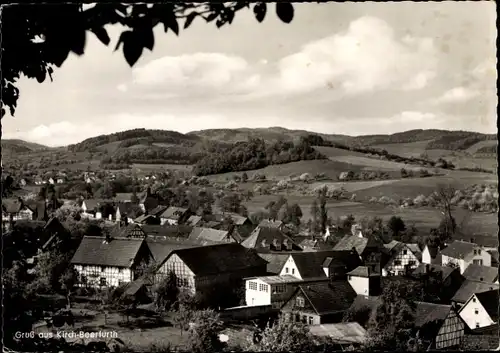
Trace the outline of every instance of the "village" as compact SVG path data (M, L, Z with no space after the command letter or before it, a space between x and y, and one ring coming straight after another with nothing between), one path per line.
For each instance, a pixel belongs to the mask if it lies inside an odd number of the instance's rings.
M410 287L422 290L414 298L414 325L407 339L419 337L421 349L456 349L468 344L496 349L498 342L498 250L496 246L464 234L439 246L417 244L388 238L382 230L367 229L346 216L312 227L294 225L293 217L276 217L275 213L255 224L248 216L222 210L199 201L198 208L173 206L150 189L155 176L137 180L146 189L139 193L117 193L110 199L83 198L61 202L54 208L50 198L27 202L20 198L2 199L2 224L5 239L20 236L16 224L38 224L40 232L31 256L25 250L28 273L36 277L44 258L65 252L67 268L58 271L67 282L56 291L68 295L59 309L47 310L33 324L39 332L51 332L61 327L76 329L83 308L93 308L95 318L105 312L104 322L111 322L112 313L129 313L144 307L161 316L184 315L193 326L188 310L205 310L211 307L222 323L216 335L225 345L244 347L248 344L259 346L270 322L280 321L307 326L310 343L317 347L326 342L337 349L360 349L373 340L369 332L373 313L383 307L389 314L411 299ZM180 342L169 342L173 334L154 329L162 343L181 350L184 325L180 324ZM72 234L66 227L69 218L78 220L87 233ZM55 322L69 313L71 326L63 321L57 327ZM405 297L388 299L398 293L407 293ZM90 175L84 174L85 183L92 182ZM318 204L321 209L322 194L318 191Z

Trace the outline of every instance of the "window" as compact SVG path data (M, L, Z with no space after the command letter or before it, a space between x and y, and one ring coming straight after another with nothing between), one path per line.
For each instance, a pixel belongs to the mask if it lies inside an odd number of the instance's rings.
M124 285L126 283L124 281L120 280L119 279L118 284L119 287Z
M101 272L104 272L105 271L105 267L103 266L101 266Z
M80 281L82 284L86 284L87 282L87 277L85 275L81 275L80 277Z
M405 250L407 249L403 250L403 255L407 255L407 250Z
M289 271L288 266L287 268L286 266L285 271L288 275Z
M265 284L259 284L259 291L266 292L268 292L268 286Z
M481 259L474 259L473 262L473 264L477 265L481 265L482 267L483 263L483 260Z
M475 327L478 328L480 328L480 326L479 322L476 322L476 323Z
M479 248L477 251L478 256L479 255L481 255L481 251Z
M477 309L475 309L474 313L475 311L475 315L478 315L479 314L479 310Z
M296 300L296 306L300 307L304 307L305 306L305 302L303 297L297 297Z
M313 317L310 316L309 319L309 325L313 325Z
M295 316L295 322L300 322L300 315L297 313Z
M104 287L105 286L107 285L107 282L105 277L101 277L100 280L100 286Z
M306 324L307 322L307 318L304 314L304 316L302 316L302 323Z
M474 249L474 255L477 255L478 254L476 249L475 251Z
M474 298L476 297L472 298L472 302L475 303L476 302L476 298Z
M249 283L249 289L252 290L257 290L257 284L258 283L251 281Z
M397 266L401 265L401 261L399 260L395 260L394 263L395 266Z
M295 269L292 268L292 275L295 274Z
M408 262L409 266L414 266L415 265L415 261L413 260L411 260Z

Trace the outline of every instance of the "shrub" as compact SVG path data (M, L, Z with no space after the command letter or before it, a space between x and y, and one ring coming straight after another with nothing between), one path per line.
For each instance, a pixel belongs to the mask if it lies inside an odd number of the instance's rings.
M413 201L416 206L423 206L427 205L427 199L424 195L420 194L422 195L417 196Z

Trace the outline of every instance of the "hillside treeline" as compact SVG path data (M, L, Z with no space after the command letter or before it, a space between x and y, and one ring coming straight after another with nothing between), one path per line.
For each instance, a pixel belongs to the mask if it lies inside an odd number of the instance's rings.
M480 148L475 152L478 154L484 153L485 154L493 154L497 153L497 145L493 145L489 146L485 146Z
M68 149L73 152L77 152L88 151L100 146L110 143L121 141L137 139L136 141L140 141L143 139L153 142L159 142L177 144L182 144L190 141L195 142L199 140L198 137L191 135L185 135L179 132L163 130L152 130L141 128L142 129L137 129L120 132L107 135L102 135L84 140L80 143L68 146Z
M446 134L432 141L427 144L426 149L441 149L457 151L458 150L465 150L477 143L482 141L495 139L497 137L494 135L488 135L477 133L478 134L467 132L457 132L450 134Z
M244 171L258 169L271 165L288 163L303 160L323 159L327 158L314 149L306 138L301 138L300 142L282 141L267 145L263 139L251 139L245 142L239 142L234 144L232 148L221 153L210 153L196 163L193 172L199 176L238 171Z

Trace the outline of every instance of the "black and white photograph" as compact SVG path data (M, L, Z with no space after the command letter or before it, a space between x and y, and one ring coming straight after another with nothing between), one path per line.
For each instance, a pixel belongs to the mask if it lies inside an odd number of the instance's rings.
M500 350L497 137L497 10L495 1L375 2L299 2L273 1L15 3L1 5L1 59L2 328L4 352L314 352L373 351L400 352Z

